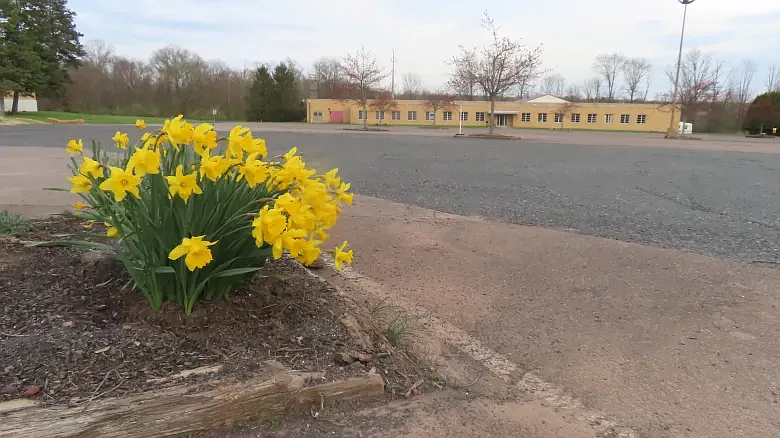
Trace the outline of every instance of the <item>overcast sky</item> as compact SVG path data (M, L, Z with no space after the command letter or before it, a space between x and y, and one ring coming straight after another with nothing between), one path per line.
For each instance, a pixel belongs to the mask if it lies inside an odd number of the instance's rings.
M100 39L114 46L118 54L146 60L153 50L168 44L174 44L191 49L207 59L220 59L235 67L252 66L259 62L275 62L290 57L306 69L320 56L340 57L364 44L389 69L392 50L396 52L397 84L405 72L418 72L427 87L434 88L446 81L449 69L445 62L457 53L459 45L480 46L488 37L480 25L485 8L493 16L502 33L531 45L543 44L545 67L560 73L571 83L581 83L590 76L592 59L598 54L616 52L649 59L655 67L653 90L660 91L668 87L664 73L675 61L683 8L676 0L495 0L487 2L464 1L376 0L269 1L257 0L70 0L67 5L77 13L76 23L85 40ZM780 60L780 0L698 0L689 7L686 48L695 47L733 63L748 57L760 64L753 88L762 89L767 66Z

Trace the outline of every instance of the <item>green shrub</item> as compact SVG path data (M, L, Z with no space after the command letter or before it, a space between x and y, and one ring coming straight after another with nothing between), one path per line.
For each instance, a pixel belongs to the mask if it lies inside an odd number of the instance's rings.
M18 236L27 233L30 229L30 225L26 219L21 215L15 214L5 210L0 210L0 235L5 235Z

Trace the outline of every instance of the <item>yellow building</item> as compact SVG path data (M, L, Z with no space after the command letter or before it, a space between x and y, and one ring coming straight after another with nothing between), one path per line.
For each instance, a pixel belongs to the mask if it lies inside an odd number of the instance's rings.
M495 125L500 127L547 129L583 129L625 131L665 132L669 126L671 105L657 104L601 103L573 103L551 96L543 96L533 100L522 102L510 101L496 102L495 115ZM369 102L367 114L363 113L356 102L330 99L310 99L307 104L307 123L327 123L362 124L365 115L369 125L432 125L443 126L458 127L460 117L463 127L488 127L491 102L481 101L458 101L446 108L440 108L435 114L425 100L395 100L395 107L380 111ZM679 122L679 111L676 111L675 127Z

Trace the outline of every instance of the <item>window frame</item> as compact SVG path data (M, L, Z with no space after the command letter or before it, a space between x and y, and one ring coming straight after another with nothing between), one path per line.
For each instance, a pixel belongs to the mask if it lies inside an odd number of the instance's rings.
M358 120L367 120L367 111L361 110L359 110L358 113Z
M590 124L596 124L598 119L598 114L594 113L589 113L587 117L587 123Z
M521 113L521 123L530 123L531 121L531 114L530 112L524 113Z
M410 121L417 121L417 111L415 110L411 110L413 111L407 111L407 120Z
M558 123L559 124L563 122L564 115L561 113L554 113L554 123Z
M401 111L399 110L395 110L391 111L391 120L398 121L402 120L401 119Z
M580 123L581 117L580 118L581 114L579 113L573 113L570 115L570 119L571 123Z
M645 114L637 114L636 123L639 124L647 124L647 115Z
M621 114L620 120L620 124L630 124L631 122L631 115L629 114Z
M614 114L610 113L609 114L605 114L605 124L612 124L614 119Z
M452 121L453 119L453 111L442 111L442 121Z
M468 121L469 112L460 112L459 119L461 121Z
M475 121L478 122L485 122L486 118L486 113L484 112L475 112Z
M376 110L375 113L375 120L380 121L386 120L385 119L385 111L381 110Z
M431 111L426 111L426 121L435 121L435 112Z
M538 113L537 118L537 122L540 123L547 123L548 115L547 113Z

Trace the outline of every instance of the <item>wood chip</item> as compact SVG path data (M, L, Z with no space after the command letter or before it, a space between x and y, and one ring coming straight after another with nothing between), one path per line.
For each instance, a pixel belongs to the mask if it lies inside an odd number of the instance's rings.
M107 347L104 347L94 351L95 354L98 354L103 353L109 350L110 348L110 346L105 346Z
M212 373L217 373L222 370L223 365L213 365L211 366L206 366L188 370L185 370L181 372L167 377L159 378L147 379L147 383L162 383L174 380L182 379L187 378L194 375L198 375Z

